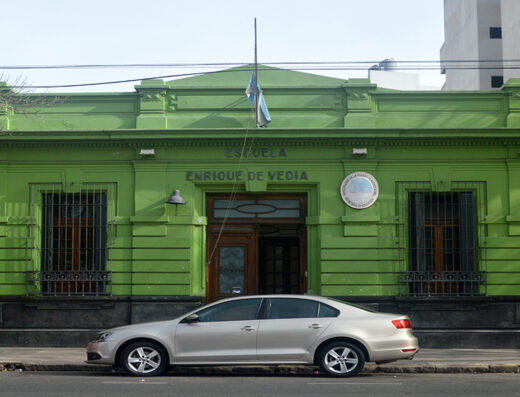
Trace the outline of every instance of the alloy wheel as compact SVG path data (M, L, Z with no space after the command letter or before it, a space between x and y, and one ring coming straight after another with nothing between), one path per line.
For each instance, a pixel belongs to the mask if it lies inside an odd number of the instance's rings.
M161 374L167 369L168 363L167 354L161 346L152 342L135 342L124 349L121 358L121 365L129 372L134 375L143 376L152 376Z
M322 349L318 361L323 371L332 376L339 377L348 377L356 375L363 369L365 362L365 358L359 347L347 342L336 342L330 344Z

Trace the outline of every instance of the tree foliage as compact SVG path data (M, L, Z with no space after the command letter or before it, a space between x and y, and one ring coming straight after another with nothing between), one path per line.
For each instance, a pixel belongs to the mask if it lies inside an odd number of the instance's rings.
M27 83L21 78L17 78L13 81L9 82L7 76L0 74L0 117L12 114L21 114L26 116L31 115L36 115L46 108L54 106L63 102L63 99L57 96L53 96L43 93L32 93ZM0 130L2 130L2 124L0 119Z

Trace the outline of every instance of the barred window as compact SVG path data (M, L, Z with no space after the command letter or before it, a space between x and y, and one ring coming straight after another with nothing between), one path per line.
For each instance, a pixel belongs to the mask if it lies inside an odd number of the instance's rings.
M462 282L453 276L462 271L475 272L475 218L473 202L473 194L469 192L439 192L435 193L409 192L409 198L410 224L409 228L410 244L410 267L412 271L421 272L428 276L428 281L411 284L413 294L440 294L469 293L470 285Z
M41 223L37 229L33 228L31 238L37 242L30 255L31 260L32 288L38 290L41 295L102 295L107 293L111 274L107 270L108 248L108 223L109 197L112 193L109 184L79 184L75 184L65 192L54 185L40 185L32 186L32 214L34 218L40 218ZM40 258L36 258L35 247L40 253Z
M477 203L477 197L482 194L482 185L475 183L476 190L455 191L408 190L397 196L407 204L401 205L400 217L402 217L406 205L407 221L401 220L400 245L405 249L402 256L403 264L408 263L407 269L404 265L400 275L400 287L406 287L408 294L415 296L458 296L479 295L481 285L485 284L485 273L480 266L478 241L483 238L482 231L478 224L478 209L483 207Z

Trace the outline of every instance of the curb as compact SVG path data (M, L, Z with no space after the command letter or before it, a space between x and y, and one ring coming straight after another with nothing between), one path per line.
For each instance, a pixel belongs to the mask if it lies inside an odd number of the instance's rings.
M168 372L174 375L190 376L197 375L298 375L307 376L320 374L318 367L311 366L216 366L214 367L176 367ZM382 366L371 364L367 364L361 373L420 373L424 374L429 373L520 373L520 365L516 364L472 365L409 365L405 366L389 365ZM94 372L113 373L124 373L124 371L107 366L79 364L37 364L8 362L0 362L0 371L4 372L11 371L31 371L35 372L56 371Z
M463 373L520 373L520 365L516 364L496 364L492 365L477 364L473 365L436 365L430 366L426 365L420 366L421 365L411 366L387 366L367 365L362 372L371 373L442 373L446 374Z

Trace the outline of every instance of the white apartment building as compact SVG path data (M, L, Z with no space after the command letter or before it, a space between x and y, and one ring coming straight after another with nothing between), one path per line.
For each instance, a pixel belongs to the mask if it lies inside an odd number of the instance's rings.
M444 0L445 40L440 52L440 56L442 71L446 76L446 81L442 90L480 90L499 89L510 77L520 78L520 69L513 69L520 66L520 0ZM458 61L476 61L474 62L456 62Z

